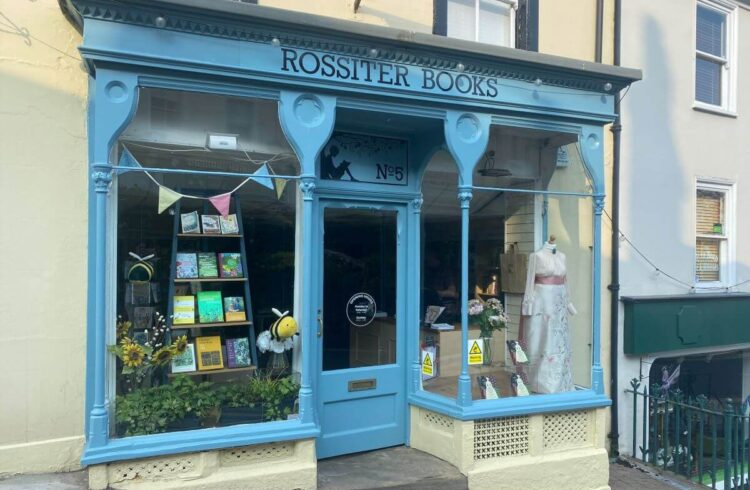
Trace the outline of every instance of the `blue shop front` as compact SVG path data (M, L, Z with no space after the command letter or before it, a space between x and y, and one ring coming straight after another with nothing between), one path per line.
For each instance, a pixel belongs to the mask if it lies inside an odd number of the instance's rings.
M163 486L314 488L317 459L406 444L448 461L468 476L471 488L498 488L524 481L533 486L553 477L557 488L597 488L608 484L603 411L607 407L600 356L601 219L604 203L604 126L614 120L614 95L641 76L638 71L230 2L69 0L66 10L84 29L81 51L90 74L89 126L90 200L86 425L87 441L82 463L88 466L91 487Z

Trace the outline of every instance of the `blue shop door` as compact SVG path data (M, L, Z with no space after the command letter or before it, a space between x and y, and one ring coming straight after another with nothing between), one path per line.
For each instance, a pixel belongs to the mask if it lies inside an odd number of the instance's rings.
M406 440L406 388L404 310L404 239L405 207L389 205L367 207L349 203L323 202L320 208L322 213L322 252L320 272L322 283L318 312L319 372L316 387L322 435L317 440L317 456L322 458L404 444Z

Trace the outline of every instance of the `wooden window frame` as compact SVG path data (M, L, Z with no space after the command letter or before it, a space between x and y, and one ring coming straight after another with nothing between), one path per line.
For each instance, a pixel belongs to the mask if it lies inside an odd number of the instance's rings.
M693 244L695 248L693 260L693 281L696 291L730 287L735 282L736 264L735 260L736 254L735 245L736 229L736 215L735 190L736 186L734 182L718 179L697 178L693 197L694 201L693 212L693 233L694 237ZM701 234L697 233L698 221L697 215L698 207L698 191L718 192L724 194L724 223L722 235L708 234ZM697 281L697 267L698 253L696 241L701 238L720 239L719 272L719 281Z

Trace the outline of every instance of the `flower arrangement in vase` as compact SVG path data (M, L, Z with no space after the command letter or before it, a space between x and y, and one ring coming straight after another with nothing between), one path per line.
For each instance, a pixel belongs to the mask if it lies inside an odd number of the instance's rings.
M499 299L493 298L484 301L477 299L473 299L468 302L468 312L470 324L478 325L480 329L480 336L483 340L484 345L483 360L483 364L488 365L492 364L492 357L491 340L495 331L500 331L506 328L508 321L508 317Z

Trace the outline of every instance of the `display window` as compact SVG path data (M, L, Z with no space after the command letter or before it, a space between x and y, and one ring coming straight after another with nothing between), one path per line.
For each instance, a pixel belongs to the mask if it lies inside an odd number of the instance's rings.
M593 201L591 180L583 164L575 135L493 127L486 153L475 167L468 216L468 300L464 306L461 296L461 232L462 218L456 165L446 153L438 153L428 165L422 181L423 204L421 216L422 288L420 339L421 382L423 390L451 398L459 396L463 349L468 350L466 371L471 382L471 399L486 400L569 392L591 388L593 313ZM463 346L461 308L467 308L468 345Z
M116 145L118 168L113 202L116 234L112 274L115 281L110 338L108 344L112 437L120 437L291 419L298 413L299 367L294 358L297 350L296 299L298 245L297 180L299 165L278 124L277 102L152 89L141 89L137 112Z

